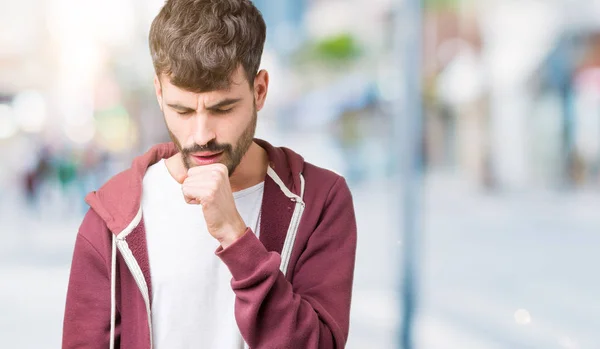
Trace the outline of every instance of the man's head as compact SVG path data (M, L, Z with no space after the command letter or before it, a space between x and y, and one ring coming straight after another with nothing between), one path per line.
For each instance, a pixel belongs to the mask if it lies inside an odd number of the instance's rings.
M232 173L252 143L256 126L257 111L263 107L268 87L268 75L266 71L258 72L266 35L266 26L260 13L249 0L168 0L152 24L149 37L151 54L156 73L155 86L158 100L172 139L182 154L184 165L188 168L205 163L211 159L202 156L221 153L218 161L225 164Z

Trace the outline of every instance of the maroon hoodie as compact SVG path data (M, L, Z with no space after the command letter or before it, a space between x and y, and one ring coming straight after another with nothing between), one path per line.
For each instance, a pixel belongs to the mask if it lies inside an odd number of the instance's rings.
M332 172L305 162L301 156L286 148L273 147L267 142L256 139L256 143L268 152L270 170L265 180L259 238L248 228L245 234L226 249L219 248L216 253L232 273L232 287L235 294L235 318L244 340L252 349L283 348L318 349L343 348L347 340L357 234L352 198L345 180ZM131 168L115 176L98 191L89 194L86 199L91 208L85 216L76 238L67 297L63 333L63 348L108 348L113 327L115 348L134 349L152 349L151 310L152 284L143 215L141 211L142 181L148 167L175 154L177 150L172 143L158 145L134 160Z

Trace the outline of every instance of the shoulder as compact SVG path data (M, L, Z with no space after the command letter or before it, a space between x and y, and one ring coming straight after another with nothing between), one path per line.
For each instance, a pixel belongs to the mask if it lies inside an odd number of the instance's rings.
M344 177L334 171L306 162L304 166L303 175L306 183L305 192L306 201L321 201L326 204L328 202L341 196L345 199L351 199L351 193Z
M340 179L343 179L343 176L339 174L332 170L317 166L309 162L305 162L304 165L303 175L304 175L306 180L307 179L326 181L332 183Z
M109 258L112 246L111 236L112 234L107 227L106 223L94 209L89 208L78 230L77 239L81 240L105 260L105 262L109 260Z

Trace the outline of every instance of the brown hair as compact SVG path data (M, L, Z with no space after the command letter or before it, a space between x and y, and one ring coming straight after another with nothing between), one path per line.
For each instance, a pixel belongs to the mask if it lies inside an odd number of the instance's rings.
M266 25L259 10L248 0L168 0L151 25L149 36L150 51L156 73L159 77L163 74L169 77L173 85L194 92L204 92L227 88L230 84L230 79L241 63L251 88L259 68L266 35Z

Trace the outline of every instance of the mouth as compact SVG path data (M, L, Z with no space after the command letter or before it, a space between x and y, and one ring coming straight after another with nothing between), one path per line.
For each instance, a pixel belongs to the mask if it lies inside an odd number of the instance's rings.
M220 159L223 153L223 152L216 153L212 153L202 152L204 153L200 153L190 154L190 158L198 165L206 165L215 163L219 162Z

